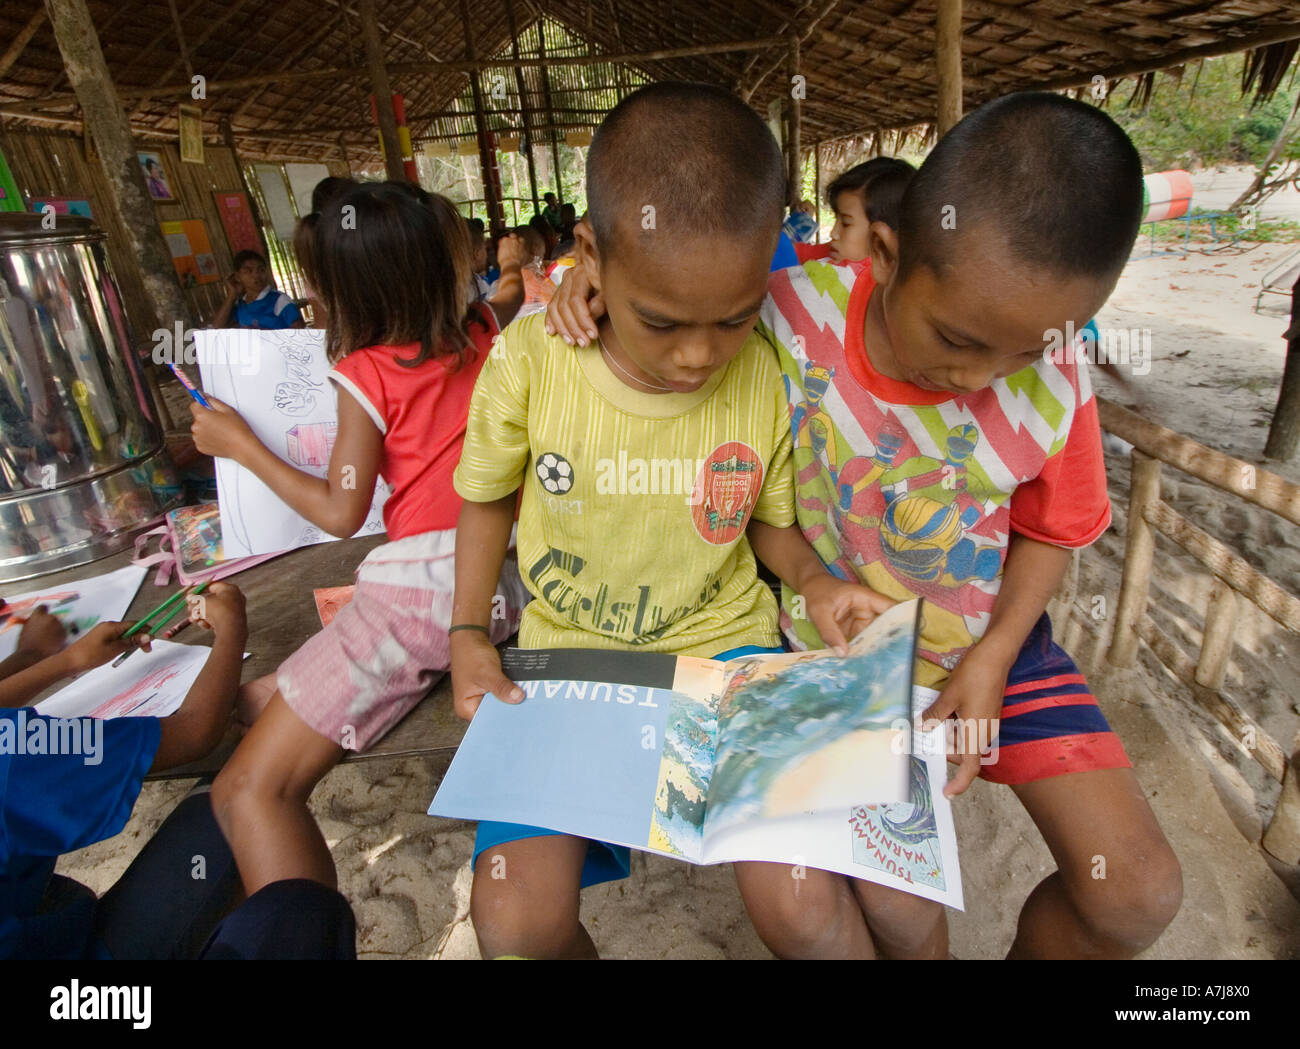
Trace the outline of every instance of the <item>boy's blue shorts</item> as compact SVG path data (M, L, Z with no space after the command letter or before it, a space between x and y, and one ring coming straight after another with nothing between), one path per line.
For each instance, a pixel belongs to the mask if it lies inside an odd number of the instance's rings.
M588 852L581 875L581 888L627 877L630 873L630 851L628 847L593 840L589 842ZM560 835L564 833L534 826L500 822L484 821L477 825L471 867L475 868L480 854L497 846L515 841L538 837ZM713 658L723 661L748 655L781 653L783 648L767 648L753 645L739 647L719 654Z

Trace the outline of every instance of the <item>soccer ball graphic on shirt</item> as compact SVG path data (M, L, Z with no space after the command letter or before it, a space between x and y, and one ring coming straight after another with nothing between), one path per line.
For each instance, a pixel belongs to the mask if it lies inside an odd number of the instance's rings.
M567 459L556 453L545 453L537 460L536 473L544 489L551 494L565 494L572 488L574 481L574 471Z

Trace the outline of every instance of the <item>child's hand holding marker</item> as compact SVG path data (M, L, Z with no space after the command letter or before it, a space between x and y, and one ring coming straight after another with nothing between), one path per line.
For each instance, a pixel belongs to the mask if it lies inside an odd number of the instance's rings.
M203 394L180 368L174 363L170 363L169 368L181 384L195 401L204 407L210 407L210 403Z
M213 397L207 396L207 408L201 408L197 405L191 405L193 420L191 430L196 449L201 453L222 458L239 459L254 443L260 443L241 415L234 409Z
M120 659L138 647L148 652L152 638L147 634L139 634L129 637L123 631L128 624L121 622L100 622L82 637L68 646L64 651L70 673L80 673L108 662L116 657Z
M17 650L31 655L36 658L44 658L55 654L62 649L66 641L67 634L63 623L43 605L38 605L30 614L22 626L17 643Z
M121 640L133 639L132 643L113 663L114 667L120 665L136 647L143 647L147 652L153 637L163 633L163 628L180 613L190 609L189 599L201 595L208 585L206 581L192 588L184 588L167 599L120 635Z

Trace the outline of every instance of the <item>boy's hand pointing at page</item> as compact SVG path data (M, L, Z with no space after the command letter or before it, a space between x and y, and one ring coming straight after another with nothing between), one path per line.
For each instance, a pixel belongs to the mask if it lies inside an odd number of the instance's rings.
M468 721L472 719L485 695L489 692L508 703L519 703L525 698L525 693L504 674L499 653L486 635L474 630L451 633L451 666L454 712L460 717Z
M842 655L847 652L848 642L870 624L877 616L898 602L866 586L841 580L823 571L803 583L800 593L804 600L806 613L826 645Z

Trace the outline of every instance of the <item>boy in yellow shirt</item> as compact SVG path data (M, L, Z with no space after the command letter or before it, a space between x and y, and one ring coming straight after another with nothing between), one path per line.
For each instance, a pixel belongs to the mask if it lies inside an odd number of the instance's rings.
M533 595L520 627L520 646L616 649L728 658L750 651L780 650L773 593L758 577L754 554L805 598L808 617L828 644L838 647L893 602L829 574L795 525L790 426L780 374L769 350L752 335L781 223L786 184L780 151L760 118L727 91L702 85L665 83L632 93L609 114L592 143L587 172L592 231L580 227L575 255L607 307L596 345L578 352L544 330L544 317L528 317L503 332L477 381L455 487L466 501L458 524L451 656L456 710L468 719L488 692L510 703L523 700L523 691L507 679L487 632L493 593L519 505L517 545L521 575ZM471 913L484 956L593 957L596 949L579 920L579 888L628 873L628 850L534 827L482 822L478 828Z

